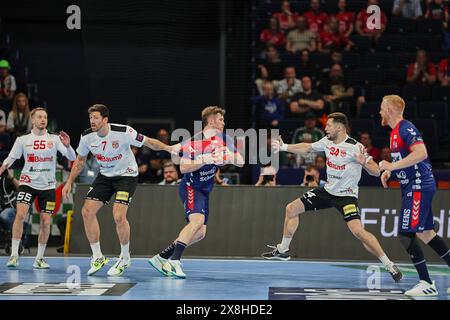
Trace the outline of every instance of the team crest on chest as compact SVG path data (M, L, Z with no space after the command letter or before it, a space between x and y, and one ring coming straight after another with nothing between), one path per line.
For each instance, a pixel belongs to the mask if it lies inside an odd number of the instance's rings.
M346 150L342 149L341 148L340 153L342 157L346 157L347 153Z
M47 147L48 149L52 149L54 145L53 141L47 141Z
M117 140L113 141L112 142L112 147L115 149L119 148L119 141Z

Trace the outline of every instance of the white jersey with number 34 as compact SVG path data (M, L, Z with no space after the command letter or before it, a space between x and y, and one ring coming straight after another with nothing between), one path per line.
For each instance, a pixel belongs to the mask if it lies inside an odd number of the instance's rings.
M55 189L56 185L55 170L56 170L57 150L64 156L67 156L68 150L61 141L58 135L52 134L47 132L43 135L38 136L31 132L29 134L21 136L17 138L9 155L10 158L18 160L23 156L25 161L25 164L22 170L19 184L28 186L38 190L44 190Z
M351 196L357 198L359 189L358 184L361 178L362 165L358 163L354 155L360 153L363 145L352 138L348 137L342 142L337 144L325 137L320 140L311 144L313 151L324 151L326 155L327 182L324 188L329 193L335 196Z

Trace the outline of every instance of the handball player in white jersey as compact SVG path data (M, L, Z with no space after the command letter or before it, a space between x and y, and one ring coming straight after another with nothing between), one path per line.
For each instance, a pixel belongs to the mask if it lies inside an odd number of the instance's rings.
M17 138L9 155L0 168L0 175L6 170L11 167L15 160L20 159L23 155L25 163L21 173L17 198L17 207L15 220L13 225L12 236L11 256L7 264L7 268L17 268L19 265L19 247L23 232L23 225L30 207L37 196L40 213L40 230L38 240L38 249L36 258L33 267L36 269L49 269L50 267L44 258L44 253L51 229L51 217L54 212L56 205L56 196L55 192L56 184L56 179L55 175L57 155L58 151L68 159L72 161L76 158L75 152L70 145L70 138L65 132L61 131L59 135L51 134L47 131L48 115L46 109L41 108L37 108L31 111L32 131L28 134L24 135Z
M128 126L109 123L109 110L105 105L95 104L88 109L91 127L83 132L77 150L78 156L74 163L69 177L63 189L63 195L66 199L71 191L73 182L83 169L89 152L94 155L100 166L100 171L86 196L82 211L85 231L93 253L91 261L91 267L88 271L87 275L93 275L110 261L102 253L100 245L100 229L96 215L102 206L109 203L111 197L115 194L113 214L116 225L116 230L121 246L121 253L114 265L108 271L109 276L120 276L131 264L129 249L130 239L130 227L126 216L129 204L130 204L138 183L138 167L131 146L141 147L145 145L153 150L163 150L173 153L177 152L177 146L169 146L156 139L149 138L137 132L132 128Z
M325 186L316 188L305 193L299 198L287 205L286 209L283 235L281 243L273 247L273 251L262 254L265 259L282 260L290 260L289 246L293 236L299 226L299 215L306 211L312 211L334 207L343 215L343 219L354 236L361 241L366 250L378 258L397 283L403 276L394 263L389 260L374 235L364 229L360 219L360 215L357 201L358 195L358 186L361 176L362 167L370 174L374 176L380 176L380 170L378 166L368 154L361 144L347 135L348 120L345 114L337 112L329 115L325 129L327 136L314 143L284 144L282 140L273 140L272 146L275 152L286 151L294 153L325 152L327 160L327 182Z

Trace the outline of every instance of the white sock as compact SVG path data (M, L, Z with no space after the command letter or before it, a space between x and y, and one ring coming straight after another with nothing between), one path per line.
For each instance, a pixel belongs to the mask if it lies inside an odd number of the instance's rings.
M95 259L103 257L100 246L100 242L95 243L91 244L90 244L93 254L93 258Z
M44 253L46 248L46 244L43 244L39 243L38 245L38 249L36 257L36 261L37 259L41 259L44 258Z
M282 240L281 244L279 245L278 249L280 253L283 253L289 250L289 246L292 239L292 238L283 237Z
M121 246L121 256L126 260L130 259L129 247L129 243L128 243L124 245L122 243Z
M18 250L19 252L19 246L21 241L20 239L16 240L17 239L12 239L11 252L11 256L19 256Z
M380 257L379 258L379 259L385 267L386 267L392 264L392 261L386 256L388 255L384 255Z

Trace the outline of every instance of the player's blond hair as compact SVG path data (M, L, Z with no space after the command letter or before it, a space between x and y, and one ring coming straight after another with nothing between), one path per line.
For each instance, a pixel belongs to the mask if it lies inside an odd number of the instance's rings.
M203 126L206 126L208 123L208 118L212 115L220 114L223 116L225 115L225 111L223 108L216 106L208 106L203 109L201 114L202 118Z
M48 116L48 112L47 109L40 107L33 109L30 113L31 118L33 118L35 114L39 111L44 111Z
M384 96L382 101L383 103L385 102L394 109L402 115L405 108L405 101L400 96L396 95L387 95L385 96Z

